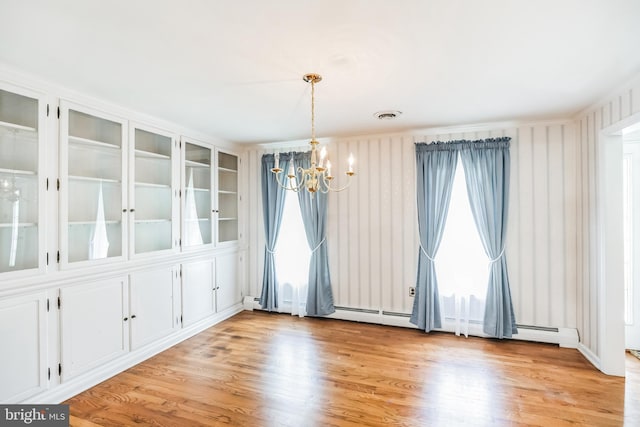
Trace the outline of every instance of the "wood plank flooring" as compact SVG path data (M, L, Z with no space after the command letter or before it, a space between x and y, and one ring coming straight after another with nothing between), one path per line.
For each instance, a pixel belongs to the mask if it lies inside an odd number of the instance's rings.
M69 400L72 426L291 426L300 427L331 426L565 426L573 425L602 426L640 425L640 360L628 355L626 379L606 376L595 369L576 350L543 344L458 337L443 333L428 334L415 330L326 319L303 318L260 312L243 312Z

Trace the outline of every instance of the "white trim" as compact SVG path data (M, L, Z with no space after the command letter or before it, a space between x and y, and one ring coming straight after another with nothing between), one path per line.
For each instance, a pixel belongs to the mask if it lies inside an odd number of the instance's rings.
M622 203L622 179L621 166L623 147L622 129L640 122L640 113L636 113L625 119L598 132L597 147L598 156L596 189L597 227L598 250L596 256L598 301L597 332L598 341L597 348L599 359L598 368L605 374L625 377L625 344L623 311L624 299L623 258Z
M601 371L602 371L601 366L600 360L596 354L594 353L587 347L582 343L578 343L577 349L594 367Z

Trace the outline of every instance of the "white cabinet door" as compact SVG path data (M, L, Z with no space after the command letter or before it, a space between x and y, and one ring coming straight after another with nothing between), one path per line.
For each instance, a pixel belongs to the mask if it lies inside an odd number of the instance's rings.
M232 253L233 254L223 255L216 257L216 289L217 311L220 312L232 306L237 303L241 302L241 290L238 281L238 254Z
M174 135L165 131L136 124L131 124L129 141L129 174L130 252L131 256L150 255L163 251L170 251L178 247L179 221L177 221L179 213L178 182L179 152Z
M45 209L44 199L46 176L44 152L46 111L46 104L42 95L1 83L0 88L0 273L34 270L45 265L44 228L43 224Z
M178 325L174 301L174 288L175 268L166 267L159 269L134 273L130 275L130 312L131 349L134 350L159 339L172 333Z
M44 293L30 295L0 300L0 341L2 348L0 352L0 403L11 403L20 402L46 389L47 385L46 368L46 300Z
M126 353L128 349L128 343L129 319L126 310L128 306L127 279L123 277L90 283L85 283L61 289L60 293L61 299L60 320L62 373L61 381L65 381L99 366Z
M215 297L214 288L215 266L214 261L199 261L183 264L182 267L182 305L183 325L187 326L212 314L215 312Z
M62 266L94 264L100 262L125 258L127 250L127 225L130 212L126 195L127 121L122 118L105 114L70 102L61 101L60 130L60 167L61 173L60 194L61 230L60 253Z
M214 230L212 222L212 216L214 212L212 199L214 186L213 165L213 159L214 153L212 147L205 144L183 139L181 143L182 147L181 168L182 182L182 226L181 241L183 249L196 249L201 248L205 245L212 245L214 241L213 236Z
M218 244L238 241L238 184L239 160L238 156L218 150L216 153L217 159L217 180L216 193L217 199L215 212L217 220L217 228L216 235Z

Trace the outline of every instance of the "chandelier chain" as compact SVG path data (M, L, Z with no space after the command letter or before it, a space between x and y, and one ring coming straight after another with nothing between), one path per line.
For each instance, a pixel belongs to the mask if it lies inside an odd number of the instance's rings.
M312 98L311 107L311 133L312 141L315 141L315 81L313 78L311 81L311 100Z

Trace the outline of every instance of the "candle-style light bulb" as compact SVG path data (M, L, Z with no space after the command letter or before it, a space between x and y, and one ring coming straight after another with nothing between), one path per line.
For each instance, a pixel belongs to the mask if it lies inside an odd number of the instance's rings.
M332 176L331 173L331 163L328 159L327 161L327 165L326 168L327 172L327 176Z
M293 177L295 176L295 172L294 163L292 160L289 165L289 169L288 174L289 177Z
M275 161L275 165L274 169L279 169L279 153L276 153L274 156Z
M326 157L327 153L326 147L323 146L320 152L320 156L319 167L323 168L324 161Z
M349 164L348 172L353 173L353 165L354 161L353 154L351 153L348 159L348 166Z

